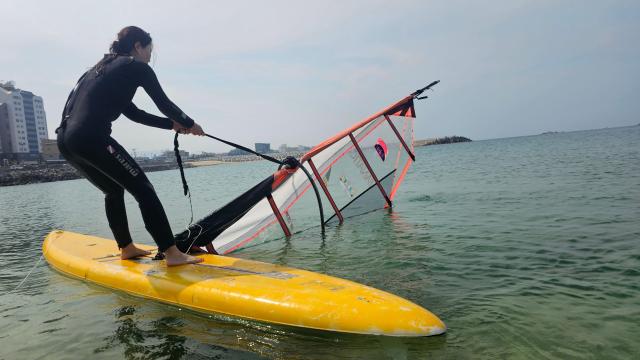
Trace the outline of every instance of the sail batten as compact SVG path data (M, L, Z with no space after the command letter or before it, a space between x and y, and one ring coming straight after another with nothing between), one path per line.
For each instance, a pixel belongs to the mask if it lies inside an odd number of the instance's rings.
M414 96L410 95L340 132L315 146L300 159L301 166L313 173L310 178L300 169L285 174L280 170L235 200L196 223L193 230L200 228L200 234L194 239L195 230L176 235L183 247L202 246L210 242L217 253L223 254L235 251L252 242L286 236L317 225L318 206L308 191L313 185L310 180L320 184L323 212L333 214L325 223L342 222L347 218L390 206L402 182L415 158L413 151L413 121L415 117Z

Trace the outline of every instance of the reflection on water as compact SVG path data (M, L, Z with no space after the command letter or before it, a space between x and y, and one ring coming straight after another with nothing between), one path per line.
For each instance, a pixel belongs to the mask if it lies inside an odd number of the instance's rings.
M182 324L181 320L171 317L165 317L152 321L149 329L141 329L138 325L135 320L130 317L135 313L135 308L131 306L126 306L116 310L116 321L118 326L114 334L104 339L107 344L94 350L95 353L100 353L118 346L123 346L125 359L154 359L163 358L178 359L187 353L184 344L187 338L167 333L167 330Z

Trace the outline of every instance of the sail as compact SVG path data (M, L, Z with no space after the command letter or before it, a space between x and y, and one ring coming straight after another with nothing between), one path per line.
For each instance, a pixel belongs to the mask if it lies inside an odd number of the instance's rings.
M340 223L351 217L392 206L394 197L414 159L413 138L413 124L415 116L414 93L346 129L315 146L301 158L300 162L311 178L300 169L283 169L270 176L243 195L193 225L186 231L175 236L179 243L202 246L210 241L217 253L222 254L232 252L252 242L291 234L317 225L318 207L314 192L309 190L312 186L311 179L315 182L322 198L323 213L327 215L326 224Z

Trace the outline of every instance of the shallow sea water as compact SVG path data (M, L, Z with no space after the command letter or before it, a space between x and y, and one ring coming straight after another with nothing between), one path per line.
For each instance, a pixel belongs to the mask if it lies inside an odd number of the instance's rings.
M85 358L180 359L364 359L485 358L551 359L562 358L627 359L640 353L640 198L640 126L553 134L417 148L417 160L399 191L392 210L381 210L347 220L342 226L329 227L324 238L315 227L289 238L251 245L233 256L297 267L352 280L402 296L431 310L449 326L445 336L412 339L338 334L262 324L254 322L200 314L126 295L63 276L40 260L42 239L51 229L64 229L111 238L104 214L102 195L85 180L0 188L0 359L70 359ZM192 190L196 218L227 202L274 170L266 161L188 169L186 173ZM149 173L176 231L189 222L189 204L182 195L178 171ZM126 198L132 233L136 241L153 244L144 227L134 200ZM18 290L14 289L32 268L33 272Z

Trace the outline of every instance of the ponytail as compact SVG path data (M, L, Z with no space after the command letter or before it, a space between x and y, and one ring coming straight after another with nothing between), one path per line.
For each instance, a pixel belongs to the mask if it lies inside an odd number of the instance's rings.
M128 26L120 30L120 31L117 35L117 40L113 41L109 48L110 52L103 57L93 68L96 73L100 75L104 69L104 67L118 56L129 56L131 52L135 47L135 44L139 42L143 47L148 46L152 41L151 35L138 27L134 26Z

